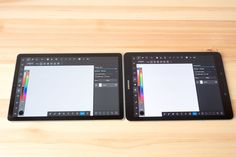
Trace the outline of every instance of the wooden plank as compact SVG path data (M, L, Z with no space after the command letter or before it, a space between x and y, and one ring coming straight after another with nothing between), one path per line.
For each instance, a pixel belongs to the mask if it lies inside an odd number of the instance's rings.
M200 51L219 50L223 57L229 88L234 110L236 106L236 20L236 0L225 1L221 0L157 0L106 0L62 0L58 1L54 0L2 0L0 4L0 133L0 156L6 157L49 156L112 156L176 156L235 157L236 151L236 120L190 121L163 121L141 122L130 122L126 120L90 121L50 121L28 122L11 122L7 121L7 115L16 57L18 53L35 53L100 52L119 52L124 53L128 51Z

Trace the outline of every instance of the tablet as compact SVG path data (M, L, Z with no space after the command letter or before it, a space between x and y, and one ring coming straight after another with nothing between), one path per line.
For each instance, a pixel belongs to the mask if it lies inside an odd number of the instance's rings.
M125 66L126 113L127 119L130 120L180 120L187 119L185 120L202 119L231 119L233 116L229 94L228 90L223 66L221 56L218 52L202 53L176 53L126 53L124 58Z
M122 64L122 58L121 54L96 54L22 54L18 55L16 64L15 73L12 91L8 116L8 120L61 120L84 119L123 119L123 109Z

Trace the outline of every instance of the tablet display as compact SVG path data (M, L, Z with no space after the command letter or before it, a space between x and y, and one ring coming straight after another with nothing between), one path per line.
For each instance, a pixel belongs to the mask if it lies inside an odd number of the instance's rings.
M126 94L126 113L128 119L133 120L143 120L166 119L218 119L232 118L232 112L229 95L225 78L222 61L219 53L126 53L125 58Z
M122 78L121 67L121 54L69 54L42 54L32 55L22 54L18 56L14 81L11 100L9 112L9 120L50 119L104 119L123 118Z

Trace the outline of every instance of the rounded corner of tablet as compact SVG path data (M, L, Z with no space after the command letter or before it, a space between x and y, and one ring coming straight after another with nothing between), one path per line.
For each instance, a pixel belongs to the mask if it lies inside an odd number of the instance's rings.
M19 53L19 55L18 53L16 57L18 58L21 58L23 54L22 53Z
M125 118L129 121L133 121L133 119L129 117L127 117Z
M214 55L220 57L221 59L222 56L220 52L218 51L213 52Z
M126 117L125 118L129 121L134 121L134 117L130 115L130 114L126 112Z
M130 54L130 52L125 52L124 55L124 57L128 57Z
M8 114L7 120L9 121L13 121L13 117L9 115Z
M124 120L125 118L124 114L119 117L120 120Z
M230 120L234 118L234 114L232 113L226 118Z

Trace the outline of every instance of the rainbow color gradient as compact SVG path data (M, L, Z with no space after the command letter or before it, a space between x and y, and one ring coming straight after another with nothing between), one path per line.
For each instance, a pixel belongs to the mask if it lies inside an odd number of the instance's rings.
M21 102L25 102L27 94L27 90L29 81L29 71L28 70L24 72L22 84L22 88L20 96L20 100Z
M139 105L144 105L144 99L143 84L143 73L142 68L137 68L137 79L138 93L138 97Z

